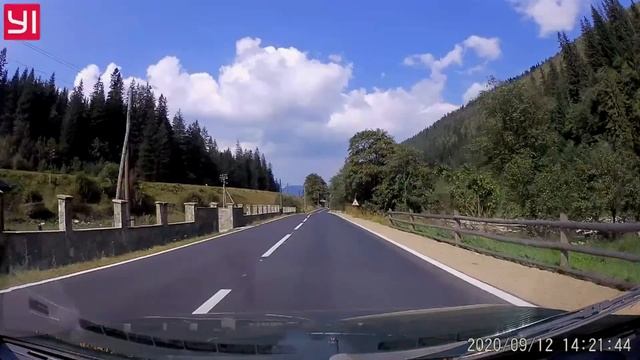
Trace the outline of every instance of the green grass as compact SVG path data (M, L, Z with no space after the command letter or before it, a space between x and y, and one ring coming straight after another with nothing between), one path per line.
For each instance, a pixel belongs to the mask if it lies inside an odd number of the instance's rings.
M33 220L26 217L22 208L24 193L30 190L35 190L42 195L44 204L52 213L57 213L57 194L67 194L75 196L75 175L59 174L16 170L0 169L0 179L15 186L15 190L5 194L5 229L10 230L37 230L39 224L43 220ZM184 202L186 197L193 193L197 194L205 201L220 201L222 197L222 187L152 182L140 182L140 190L154 201L165 201L169 203L169 222L179 222L184 221ZM96 204L87 204L89 214L85 216L79 216L80 222L73 225L77 228L90 228L112 226L112 206L111 199L103 193L100 202ZM236 203L243 204L262 204L269 205L280 204L280 193L249 189L227 188ZM135 224L155 224L155 213L135 217ZM284 195L284 206L290 205L302 208L302 203L300 199ZM57 216L44 222L43 229L48 230L58 229ZM93 178L99 183L99 178Z
M384 225L388 225L390 224L387 217L380 213L366 211L358 207L348 206L348 204L345 208L345 213L351 216L359 218L376 222Z
M640 264L622 260L606 258L573 252L569 252L569 266L574 269L605 276L634 283L640 283ZM481 249L485 249L526 261L532 261L548 265L558 266L560 262L560 251L551 249L543 249L502 242L486 238L475 236L463 235L462 243ZM635 234L629 234L618 239L609 241L601 240L586 241L585 245L604 248L623 252L640 254L640 238ZM427 226L417 225L416 230L419 234L429 237L453 240L452 232ZM397 224L398 227L407 231L411 230L409 225Z

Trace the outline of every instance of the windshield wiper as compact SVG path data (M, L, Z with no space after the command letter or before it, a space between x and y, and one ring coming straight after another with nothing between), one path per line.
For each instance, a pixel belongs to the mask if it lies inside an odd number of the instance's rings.
M485 338L490 339L501 338L501 342L500 351L470 352L463 354L460 358L465 360L474 359L480 359L493 356L497 354L509 351L509 346L507 345L511 339L526 339L528 346L542 340L558 336L579 328L605 317L610 314L628 307L640 301L640 287L636 287L628 292L616 298L600 302L569 313L561 314L521 328L497 335L493 335Z

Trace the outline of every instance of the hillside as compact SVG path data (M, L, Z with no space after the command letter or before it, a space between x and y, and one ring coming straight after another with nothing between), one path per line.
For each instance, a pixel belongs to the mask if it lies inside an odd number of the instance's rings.
M431 178L436 187L426 205L433 211L450 211L454 209L467 214L557 218L563 212L576 219L596 220L605 217L614 221L640 220L640 90L640 7L626 9L618 1L608 0L591 9L591 19L581 19L581 36L571 42L563 32L558 34L560 52L542 63L533 66L521 75L505 81L493 83L494 89L484 93L468 105L449 114L428 128L402 143L416 149L430 165L441 165Z
M4 194L5 200L5 213L8 229L34 229L37 223L44 221L44 228L54 228L58 225L55 216L57 209L56 194L69 194L74 196L73 208L81 227L111 226L112 201L115 179L26 171L0 169L0 181L11 186L11 190ZM222 187L140 181L135 188L132 204L132 211L137 223L151 223L155 220L154 201L166 201L170 203L170 221L178 221L183 219L183 202L198 201L203 207L214 201L219 202L222 198ZM280 204L280 193L274 192L230 187L228 191L236 203L247 204ZM298 199L285 194L283 200L285 205L302 207Z

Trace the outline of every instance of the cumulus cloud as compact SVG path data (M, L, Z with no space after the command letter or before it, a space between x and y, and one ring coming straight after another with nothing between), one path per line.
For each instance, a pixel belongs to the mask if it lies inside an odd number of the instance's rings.
M463 100L464 105L465 104L476 98L481 92L491 89L487 82L483 83L474 82L463 94L462 96Z
M473 51L478 57L486 62L496 60L501 55L500 40L496 37L488 38L476 35L472 35L460 43L455 45L446 55L438 59L431 53L416 54L408 56L404 59L403 64L409 66L423 66L431 70L433 74L439 74L447 68L453 65L462 65L464 54L467 50Z
M329 177L343 158L347 140L354 132L369 128L385 128L399 141L429 125L460 106L445 101L442 96L447 80L445 70L454 65L461 66L465 52L468 48L487 61L499 57L499 43L496 39L473 36L458 44L440 58L428 53L408 56L403 63L429 69L424 77L411 86L385 89L349 89L353 65L334 54L326 60L317 59L294 47L264 46L260 38L242 38L236 42L235 55L231 62L220 67L216 73L192 71L185 68L176 56L166 56L147 68L145 79L127 77L124 83L128 85L134 78L138 82L148 82L156 94L166 96L172 113L180 109L187 119L200 121L221 146L233 146L238 138L245 146L258 146L273 162L276 169L286 179L301 180L308 172L316 170ZM77 75L76 80L82 79L86 85L92 86L100 75L107 85L107 70L118 66L112 62L102 73L97 65L89 65Z
M78 86L82 80L83 86L83 94L88 98L92 92L94 87L98 80L99 77L104 85L105 96L108 92L113 72L116 68L121 71L121 67L112 62L107 65L103 71L100 70L99 66L95 64L91 64L82 69L76 76L74 80L74 86ZM128 89L132 79L139 83L144 83L145 80L135 77L128 77L122 80L126 89Z
M574 28L580 12L587 3L585 0L510 0L516 10L520 13L536 22L540 28L539 35L544 37L559 31L568 31Z
M501 51L499 39L497 37L487 38L481 37L476 35L472 35L466 39L463 43L466 48L469 48L474 50L478 57L488 60L495 60L501 55Z

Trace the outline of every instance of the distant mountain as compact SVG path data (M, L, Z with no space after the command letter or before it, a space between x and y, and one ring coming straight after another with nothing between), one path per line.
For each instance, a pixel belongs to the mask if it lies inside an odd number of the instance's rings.
M290 185L283 187L282 192L289 195L296 196L302 196L303 194L303 185Z

